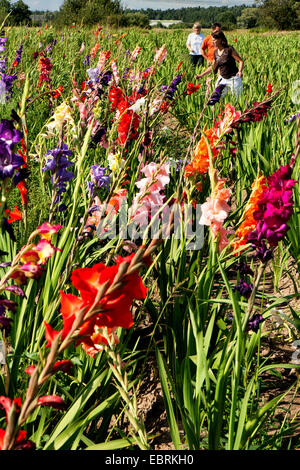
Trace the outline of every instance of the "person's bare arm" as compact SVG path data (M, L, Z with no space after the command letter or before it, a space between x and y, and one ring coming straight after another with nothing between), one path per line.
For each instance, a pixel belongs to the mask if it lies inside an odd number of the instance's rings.
M207 47L205 39L204 40L201 47L201 54L204 58L204 59L208 60L208 56L207 56L205 51L207 50Z
M212 66L209 66L205 71L200 74L196 75L196 79L202 78L203 77L209 74L212 70Z
M235 50L236 49L233 49L232 54L233 58L239 63L239 70L237 75L239 75L239 77L242 77L243 74L244 62L243 60Z

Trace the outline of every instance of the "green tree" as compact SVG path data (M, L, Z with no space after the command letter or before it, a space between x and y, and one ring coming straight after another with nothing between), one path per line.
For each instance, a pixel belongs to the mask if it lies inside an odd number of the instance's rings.
M90 25L98 23L109 17L121 14L122 12L119 0L65 0L56 17L56 23L61 24L69 25L73 23Z
M234 29L236 26L236 20L237 22L235 15L230 11L229 10L222 12L218 17L218 23L219 21L222 25L222 28L225 30Z
M28 6L22 1L24 0L19 0L11 6L11 14L9 18L9 22L14 25L21 25L30 24L31 22L31 12Z
M10 11L11 7L10 2L7 0L0 0L0 26L1 24Z
M248 29L257 26L259 19L259 9L257 8L245 8L237 19L237 27L239 28L243 28Z
M261 21L264 25L282 30L287 29L300 29L299 6L300 1L290 0L261 0L259 1L261 16Z
M136 12L138 13L127 13L123 15L122 22L122 26L135 26L143 28L148 28L149 26L149 19L147 15L142 13Z

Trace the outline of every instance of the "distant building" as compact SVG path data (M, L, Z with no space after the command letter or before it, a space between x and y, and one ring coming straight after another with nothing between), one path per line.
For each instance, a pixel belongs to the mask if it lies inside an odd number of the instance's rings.
M182 23L182 20L151 20L150 19L149 24L151 27L156 25L159 24L164 25L162 26L167 27L173 24L177 24Z

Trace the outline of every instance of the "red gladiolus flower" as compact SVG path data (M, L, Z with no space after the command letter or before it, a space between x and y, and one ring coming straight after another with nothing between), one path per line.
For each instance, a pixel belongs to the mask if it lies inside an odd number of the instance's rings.
M65 373L70 374L71 372L71 368L73 365L72 361L68 360L59 360L61 361L57 361L54 365L52 371L54 373L58 371L61 371ZM36 368L36 366L35 365L31 365L25 369L25 373L26 373L31 376Z
M66 409L66 404L62 398L58 396L54 395L50 395L48 396L44 396L39 398L37 402L37 405L46 406L48 406L52 407L56 409L62 410Z
M110 328L118 327L129 328L133 325L133 321L130 308L134 299L145 299L147 292L147 288L143 285L142 280L139 274L136 272L125 277L122 282L122 286L111 293L103 296L98 305L100 311L97 315L96 323L100 326L106 326ZM108 286L111 286L118 271L120 264L124 262L130 263L134 254L127 257L118 257L115 265L108 267L101 263L96 264L91 268L80 268L73 271L71 278L74 287L80 291L82 301L89 305L93 304L96 296L100 288L104 283L108 282Z
M49 94L56 99L59 98L64 90L64 88L61 84L57 89L53 90L50 91Z
M133 323L132 315L130 310L134 299L144 299L147 293L147 289L143 284L138 272L133 273L122 277L122 282L120 286L111 292L103 295L97 303L95 302L100 289L105 283L107 286L106 292L113 283L115 278L118 274L120 265L124 262L130 264L134 254L127 257L118 257L115 265L108 267L102 263L99 263L90 268L80 268L73 271L71 278L72 284L80 293L80 297L60 291L61 299L61 312L63 320L63 327L61 331L57 331L45 322L45 337L47 341L46 347L50 347L55 338L60 334L62 341L71 332L74 322L82 310L86 308L86 312L93 307L92 316L81 325L77 334L77 339L75 346L82 344L85 350L92 355L96 353L99 348L99 344L105 344L105 340L101 333L103 327L108 327L109 334L113 334L115 328L119 327L130 328Z
M18 433L13 450L33 450L35 449L35 445L32 441L28 440L25 439L26 435L26 431L21 431L18 432ZM0 450L3 450L6 431L4 429L0 429Z
M45 348L51 347L52 343L56 338L60 332L53 329L48 323L44 321L45 329L45 338L47 342L45 346L47 347Z
M42 52L39 60L38 69L40 73L40 77L38 86L41 86L43 82L45 82L49 83L50 81L50 74L53 67L48 57L44 56L44 52L43 54Z
M23 181L16 185L20 192L22 205L26 205L28 204L27 189Z
M8 397L2 396L0 396L0 409L4 409L6 413L6 419L8 423L8 419L11 408L13 404L15 405L15 409L17 413L19 413L21 405L21 397L15 398L13 400Z
M5 210L5 213L8 214L8 222L11 223L22 219L22 215L20 211L16 205L14 208L14 211L11 211L8 209Z
M160 107L160 110L164 113L165 111L166 113L169 107L169 103L165 101L163 101Z
M117 129L118 133L118 141L123 147L127 141L131 140L135 140L138 138L138 134L137 129L139 125L140 121L140 117L135 113L131 110L127 110L122 116L120 123Z
M112 104L112 110L114 110L117 108L119 108L119 105L124 102L124 97L125 99L124 93L120 88L112 86L109 93L109 100Z
M194 85L193 83L188 83L187 88L187 94L190 95L198 90L201 86L201 84Z
M270 82L267 86L266 93L268 94L272 93L273 87L272 89L272 85Z
M30 366L24 369L25 373L31 376L36 368L36 366L32 365L30 365Z

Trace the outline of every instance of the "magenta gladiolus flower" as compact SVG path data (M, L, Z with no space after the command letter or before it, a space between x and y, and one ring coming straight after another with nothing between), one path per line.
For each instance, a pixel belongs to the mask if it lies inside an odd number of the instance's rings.
M260 246L264 239L272 246L277 246L278 242L282 240L289 228L287 224L293 213L293 193L292 189L296 182L295 180L291 178L293 168L289 165L285 165L268 177L268 187L264 192L262 198L258 204L258 210L252 214L257 223L256 229L249 236L248 241L253 243L256 247Z

